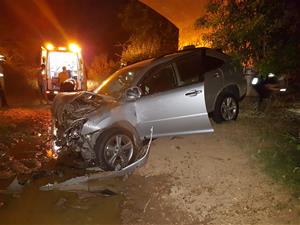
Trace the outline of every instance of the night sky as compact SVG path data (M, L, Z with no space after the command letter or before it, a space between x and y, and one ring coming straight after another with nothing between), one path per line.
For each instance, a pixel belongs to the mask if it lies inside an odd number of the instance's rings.
M64 45L69 41L76 41L82 46L84 54L87 59L91 59L95 55L104 53L112 56L121 49L114 45L127 40L128 35L121 26L121 22L118 16L120 12L127 2L127 0L115 0L111 1L105 0L0 0L0 16L1 14L0 26L5 28L6 32L0 35L2 36L0 41L13 39L18 40L30 41L35 43L39 46L46 41L51 41L55 44Z
M205 14L206 6L209 0L139 0L146 4L167 18L176 25L179 29L179 46L181 47L187 44L195 44L194 41L196 41L197 37L201 36L201 30L195 30L194 24L197 19Z
M123 43L128 39L129 35L122 27L120 19L118 16L129 0L0 0L0 13L1 17L0 24L0 31L4 30L7 32L1 32L0 43L4 40L10 40L14 39L26 43L38 52L41 45L46 41L50 41L57 45L65 45L70 41L77 41L82 47L85 58L90 61L94 55L107 54L111 57L115 57L115 53L120 53L121 48L115 46L119 43ZM204 13L207 0L140 0L148 5L167 18L180 28L180 42L185 41L194 36L193 25L196 19Z
M141 1L149 6L166 17L171 21L178 27L182 29L183 29L190 26L194 24L196 19L197 19L205 13L205 9L208 2L208 0L141 0Z

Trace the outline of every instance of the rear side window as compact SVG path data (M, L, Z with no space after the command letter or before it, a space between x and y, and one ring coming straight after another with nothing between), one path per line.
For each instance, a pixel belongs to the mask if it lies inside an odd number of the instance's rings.
M155 69L148 74L148 75L142 82L139 86L142 89L143 95L150 95L161 92L170 90L176 87L176 83L174 73L173 67L170 65L168 65L157 69Z
M217 69L221 67L224 63L225 62L217 58L210 56L205 56L204 62L205 72L209 72L209 71Z
M181 80L180 86L199 82L203 81L204 68L202 64L202 59L201 55L192 55L178 60L175 62L180 76L180 80Z

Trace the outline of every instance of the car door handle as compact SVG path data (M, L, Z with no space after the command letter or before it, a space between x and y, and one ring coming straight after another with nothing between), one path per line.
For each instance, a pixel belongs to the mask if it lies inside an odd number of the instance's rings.
M188 92L184 95L192 97L197 95L203 91L201 90L192 90Z

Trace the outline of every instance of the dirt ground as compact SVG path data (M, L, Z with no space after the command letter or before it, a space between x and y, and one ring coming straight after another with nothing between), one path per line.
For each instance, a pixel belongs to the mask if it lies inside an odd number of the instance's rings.
M50 135L49 131L51 119L50 107L46 106L41 107L21 108L13 108L0 110L0 180L5 180L15 176L28 175L41 170L44 165L49 162L46 150L50 149L49 141Z
M39 197L42 202L34 205L58 208L63 208L63 214L59 210L60 220L50 220L55 224L81 223L92 224L256 224L300 224L300 199L294 196L292 190L285 185L278 183L265 173L262 163L257 160L256 154L264 148L279 144L274 140L266 138L261 135L261 131L270 135L274 132L284 132L288 129L296 130L299 124L291 123L290 118L285 118L266 120L266 115L249 112L246 108L242 110L238 121L218 125L213 124L215 132L211 134L186 136L182 137L157 139L152 144L150 157L148 163L137 171L127 179L117 181L114 185L118 197L104 198L93 197L83 200L81 195L71 197L57 196L54 202L52 194L40 194L35 190L36 202ZM0 139L0 166L0 184L4 187L16 174L21 177L22 171L12 163L7 164L7 160L21 162L31 176L34 170L38 171L49 163L46 154L47 144L41 144L49 136L48 129L50 118L49 107L30 109L13 109L0 111L1 127L3 120L11 133L6 137L2 129ZM18 196L8 200L0 197L0 217L4 218L0 224L8 221L13 210L22 210L22 197ZM33 157L37 159L35 167L27 164L23 159ZM69 218L79 212L81 219L75 220ZM51 217L51 210L45 210L45 218ZM24 148L20 147L20 138L27 143ZM21 120L10 119L16 115ZM62 215L67 215L69 220L63 219ZM80 206L73 207L79 200ZM29 134L32 145L27 138ZM31 210L32 218L35 211ZM11 146L10 140L15 140ZM68 204L72 207L69 211ZM53 213L58 213L56 208ZM20 110L26 113L19 113Z
M141 224L300 224L300 214L299 199L295 199L286 187L277 183L265 174L260 165L255 159L253 148L257 151L265 144L260 142L255 129L258 124L249 124L248 117L241 115L240 119L236 122L219 125L214 125L215 133L206 135L195 135L172 139L168 138L158 140L153 143L150 159L147 165L136 173L136 177L129 178L135 180L123 207L127 209L122 211L122 218L125 224L133 224L137 222ZM139 198L144 200L142 204L136 204Z

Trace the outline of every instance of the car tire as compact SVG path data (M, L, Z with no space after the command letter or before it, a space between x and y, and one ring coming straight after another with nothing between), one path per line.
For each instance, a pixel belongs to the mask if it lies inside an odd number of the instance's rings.
M114 171L119 170L125 167L134 161L136 157L137 153L137 148L134 143L132 134L126 130L122 129L112 129L105 132L99 136L94 147L96 155L97 163L100 167L102 169L106 171Z
M217 123L221 123L225 121L229 121L236 120L238 116L239 112L239 106L237 98L232 94L228 93L220 94L216 101L215 105L215 109L212 115L212 119Z

